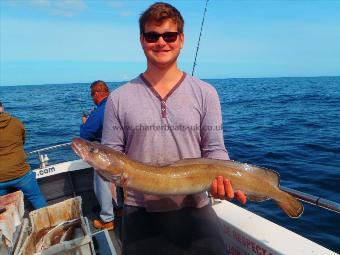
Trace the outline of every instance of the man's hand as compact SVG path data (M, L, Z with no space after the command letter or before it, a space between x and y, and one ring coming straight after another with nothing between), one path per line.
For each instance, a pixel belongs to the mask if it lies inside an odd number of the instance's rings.
M87 116L83 115L82 118L82 123L85 124L88 118Z
M234 191L231 184L230 180L222 176L218 176L213 180L211 188L211 195L215 198L222 199L226 199L230 200L234 198L235 197L241 204L245 204L247 200L245 194L241 191L239 190L235 192Z

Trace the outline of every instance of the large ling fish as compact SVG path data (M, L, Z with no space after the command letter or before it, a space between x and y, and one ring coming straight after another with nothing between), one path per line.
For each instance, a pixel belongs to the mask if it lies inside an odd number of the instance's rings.
M303 211L303 206L297 199L279 188L279 175L274 171L250 165L228 160L218 160L203 158L185 159L166 166L154 166L131 160L124 154L108 147L97 143L93 143L80 138L74 138L72 142L72 147L76 154L93 167L103 176L121 186L121 179L124 179L124 187L148 194L165 195L193 194L209 190L211 186L213 179L218 176L223 176L230 180L235 190L242 190L250 200L259 202L271 198L278 204L289 217L299 217Z

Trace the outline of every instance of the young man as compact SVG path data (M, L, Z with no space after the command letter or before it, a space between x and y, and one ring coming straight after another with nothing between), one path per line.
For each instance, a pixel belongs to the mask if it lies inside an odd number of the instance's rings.
M128 155L130 159L154 165L167 165L181 159L203 157L218 159L229 159L223 140L221 111L218 96L215 90L212 86L181 71L177 65L177 59L184 44L183 19L177 8L165 3L155 3L146 10L140 17L140 42L147 60L147 71L111 93L105 111L102 143L122 152ZM225 254L225 248L217 217L210 205L206 192L188 196L158 196L139 193L131 190L126 190L122 232L123 254ZM213 193L225 197L225 186L231 186L220 176L213 184ZM230 199L233 195L232 188L227 188L227 194Z
M3 104L0 101L0 196L5 195L15 190L20 190L23 192L24 196L32 205L34 209L38 209L47 205L46 201L41 192L37 182L35 173L30 170L30 166L26 161L26 155L24 151L25 135L26 135L23 123L18 119L5 112Z
M90 141L96 141L100 143L102 138L102 134L104 115L105 106L109 95L109 89L107 85L104 81L99 80L92 83L90 87L91 91L91 95L94 103L97 107L93 110L89 116L83 116L82 119L83 124L80 127L80 137ZM98 201L101 208L99 219L95 219L93 222L93 226L98 229L114 230L114 213L112 201L112 196L111 189L113 184L110 182L105 180L94 171L94 191L96 195Z

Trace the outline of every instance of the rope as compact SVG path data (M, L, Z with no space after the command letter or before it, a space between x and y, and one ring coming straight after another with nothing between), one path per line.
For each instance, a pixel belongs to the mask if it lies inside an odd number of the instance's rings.
M203 26L205 18L207 7L207 3L208 5L209 0L206 0L206 2L204 12L203 18L202 20L200 32L197 46L195 56L192 72L192 77L194 74L196 63L196 61L198 53L200 42L201 37L202 33Z

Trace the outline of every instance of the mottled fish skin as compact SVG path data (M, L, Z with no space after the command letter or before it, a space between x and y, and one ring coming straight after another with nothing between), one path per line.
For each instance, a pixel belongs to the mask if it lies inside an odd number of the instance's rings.
M131 160L125 155L106 146L97 143L93 143L80 138L74 138L72 142L72 147L76 154L93 167L104 177L120 185L123 179L124 188L131 189L148 194L165 195L193 194L209 190L212 182L218 175L230 179L235 190L241 190L247 194L250 200L257 201L263 201L270 198L276 201L277 203L289 217L297 218L303 213L303 206L299 201L279 188L279 176L275 171L251 165L229 160L217 160L204 158L186 159L178 161L173 164L162 166L156 166L145 164Z

